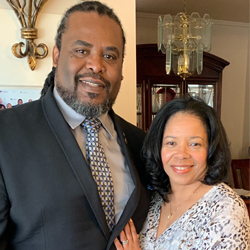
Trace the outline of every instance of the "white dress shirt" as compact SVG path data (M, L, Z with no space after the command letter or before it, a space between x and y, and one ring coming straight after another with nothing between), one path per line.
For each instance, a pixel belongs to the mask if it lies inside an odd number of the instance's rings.
M99 132L99 140L104 150L112 176L113 180L114 189L115 215L116 224L120 217L129 198L135 187L134 183L132 179L130 171L126 163L120 147L117 141L118 140L116 131L115 131L113 122L107 113L99 117L100 122L101 120L102 126ZM86 138L87 132L83 129L81 125L85 118L85 117L79 114L66 104L59 95L55 87L53 93L53 94L57 104L64 118L70 127L74 135L83 154L86 159Z

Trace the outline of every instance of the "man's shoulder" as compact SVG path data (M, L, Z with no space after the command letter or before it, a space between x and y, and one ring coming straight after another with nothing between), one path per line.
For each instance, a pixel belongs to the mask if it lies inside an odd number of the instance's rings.
M37 109L40 104L40 100L35 100L37 101L30 102L20 105L12 106L14 107L4 110L3 111L5 112L0 112L0 117L15 116L19 116L23 115L28 114L32 111L31 110Z
M33 121L37 121L36 122L41 120L41 114L43 114L41 103L40 101L34 101L32 102L23 104L6 110L0 111L0 131L2 132L6 130L11 130L19 128L20 129L26 129L28 124L32 124Z
M111 118L113 121L115 125L115 126L119 126L124 132L128 132L137 134L139 136L145 137L146 133L146 132L141 129L137 127L133 124L125 120L125 119L118 115L113 112L115 111L112 111L108 114L110 114Z

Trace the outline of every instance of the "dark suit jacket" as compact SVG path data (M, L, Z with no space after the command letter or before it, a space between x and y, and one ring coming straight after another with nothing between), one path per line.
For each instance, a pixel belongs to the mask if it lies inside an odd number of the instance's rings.
M113 242L128 222L129 218L133 219L138 231L140 230L147 214L150 198L150 194L146 187L146 176L143 164L139 156L145 133L116 115L111 109L110 115L114 123L121 148L131 172L132 177L136 187L129 200L118 223L110 236L96 186L84 157L68 125L65 121L57 106L50 89L43 99L22 105L13 109L0 111L0 250L6 249L11 250L81 250L85 249L94 250L115 249Z

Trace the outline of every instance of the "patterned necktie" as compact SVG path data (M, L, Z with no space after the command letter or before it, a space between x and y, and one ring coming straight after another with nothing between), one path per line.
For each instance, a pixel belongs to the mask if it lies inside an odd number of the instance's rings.
M93 177L96 183L103 208L106 218L107 223L111 231L114 226L115 222L114 197L114 193L113 182L110 170L105 154L101 145L99 141L99 130L101 126L99 119L93 118L85 118L83 125L84 128L87 132L86 147L86 151L87 159L89 162Z

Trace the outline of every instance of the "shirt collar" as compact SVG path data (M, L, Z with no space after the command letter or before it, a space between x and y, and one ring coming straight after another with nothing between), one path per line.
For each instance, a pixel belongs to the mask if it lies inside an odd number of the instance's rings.
M53 95L60 110L64 118L71 128L74 129L80 125L84 120L85 118L86 117L78 113L66 104L60 96L57 91L55 87L54 87L53 91ZM99 119L101 122L104 128L111 137L114 138L114 133L113 122L107 112L99 117Z

